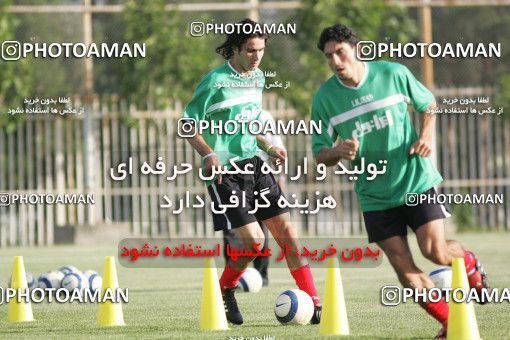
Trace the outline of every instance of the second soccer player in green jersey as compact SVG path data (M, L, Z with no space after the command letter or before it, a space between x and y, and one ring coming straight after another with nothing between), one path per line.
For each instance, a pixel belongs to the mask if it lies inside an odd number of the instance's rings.
M456 240L446 240L442 220L450 215L443 205L422 203L405 204L407 195L425 195L434 199L436 192L434 187L443 179L427 157L431 154L431 146L436 118L428 112L435 107L435 101L431 92L418 82L406 67L397 63L381 61L373 62L363 62L356 57L358 37L351 29L343 25L334 25L323 30L317 46L324 54L334 75L321 86L314 98L312 108L312 119L327 127L327 131L313 135L313 152L318 162L332 167L342 159L351 161L355 167L364 162L378 164L387 160L385 173L370 180L363 174L358 176L355 188L362 211L369 241L378 243L388 258L403 286L407 288L426 289L435 287L430 278L419 269L414 262L407 239L407 226L414 231L422 254L434 263L441 265L451 265L454 257L464 258L470 286L478 292L489 287L486 273L473 253L464 249ZM437 337L446 338L448 315L448 304L442 299L436 302L424 300L419 304L443 325ZM423 115L423 123L419 134L415 131L408 114L408 105Z

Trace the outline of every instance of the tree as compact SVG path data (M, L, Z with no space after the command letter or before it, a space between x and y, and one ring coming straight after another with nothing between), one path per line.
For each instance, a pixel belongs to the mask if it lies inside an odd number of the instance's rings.
M30 96L31 92L32 81L29 70L29 59L18 59L20 60L2 61L0 71L0 127L7 125L7 131L14 129L17 123L23 117L19 115L8 115L8 108L22 107L24 98ZM0 6L0 40L2 42L15 40L15 30L19 23L11 14L4 10L12 3L4 0Z
M302 116L308 114L313 94L323 82L331 76L331 72L328 68L324 57L316 46L320 34L323 29L336 23L341 23L353 28L363 40L382 41L386 40L402 42L408 41L416 32L415 24L409 17L405 9L400 7L389 7L384 0L302 0L303 7L288 21L297 25L297 34L291 37L293 41L283 48L274 49L270 47L267 49L270 56L268 66L275 70L291 83L292 91L282 91L281 95L288 100L298 111ZM281 63L282 59L291 60L287 63Z
M132 43L145 43L147 50L147 58L130 59L120 65L121 81L121 96L128 98L140 107L144 107L148 103L154 103L156 107L163 107L171 100L178 100L186 101L191 98L193 90L214 59L210 58L211 50L203 39L191 37L188 33L183 34L184 28L187 28L187 22L182 22L180 13L176 11L165 11L166 0L147 1L142 4L138 1L130 0L126 5L124 13L125 30L124 41Z

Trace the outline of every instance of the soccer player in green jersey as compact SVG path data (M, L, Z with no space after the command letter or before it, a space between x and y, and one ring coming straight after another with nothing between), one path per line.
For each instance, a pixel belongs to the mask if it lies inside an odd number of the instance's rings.
M367 174L358 175L355 189L363 215L369 241L377 243L386 254L402 285L409 288L434 288L434 283L414 263L407 239L407 225L415 232L420 250L426 258L439 265L451 265L453 257L464 258L470 286L480 292L482 288L489 288L486 274L473 253L464 249L457 241L445 239L443 220L450 215L441 204L428 204L406 205L405 198L407 193L437 195L434 187L442 181L442 177L427 157L431 154L431 145L436 116L428 112L436 106L433 94L419 82L404 65L385 61L363 62L357 59L356 52L358 39L354 31L345 26L336 24L323 30L317 47L323 52L334 75L321 86L314 97L312 107L312 119L327 127L327 131L313 135L313 152L317 162L330 166L336 165L341 159L352 161L353 166L359 166L362 158L368 163L379 164L378 160L388 160L386 173L368 181ZM443 299L436 303L428 301L419 304L443 325L438 338L446 336L448 313L448 306ZM423 115L423 123L419 135L415 131L408 114L408 105Z
M274 145L269 144L265 138L246 133L241 129L231 129L229 133L220 133L210 129L198 133L188 140L195 150L202 156L203 166L208 174L213 169L221 166L232 167L231 161L241 169L251 170L253 174L243 174L239 173L219 175L207 184L213 203L218 206L232 202L231 197L235 195L242 204L235 207L229 207L223 212L213 213L214 230L234 230L247 250L253 250L257 243L264 244L264 234L257 221L265 224L280 246L288 246L287 264L299 288L309 294L314 302L315 308L312 323L320 323L321 307L311 271L309 266L296 250L301 248L297 239L297 231L290 221L290 215L287 207L282 208L277 203L282 191L272 174L264 174L261 170L263 162L257 155L259 148L265 151L269 156L284 160L286 155L284 150ZM258 24L248 19L240 21L240 29L228 35L226 41L215 50L228 61L208 73L198 86L191 101L185 108L183 119L193 120L196 131L204 121L217 126L227 122L234 121L236 125L258 119L261 112L261 101L264 78L263 72L258 68L262 59L268 36L253 28ZM226 310L227 320L235 324L242 324L243 320L234 295L236 284L249 264L256 257L242 256L236 261L229 260L220 278L220 283ZM258 206L257 200L261 201L261 195L269 202L269 206L263 207ZM255 32L250 34L244 32Z

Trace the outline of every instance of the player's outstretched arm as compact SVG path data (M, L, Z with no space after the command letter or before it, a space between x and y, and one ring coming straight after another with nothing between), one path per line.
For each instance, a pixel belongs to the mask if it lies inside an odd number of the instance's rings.
M423 116L422 121L422 127L420 132L419 139L410 147L409 154L411 155L415 154L424 157L428 157L432 152L432 140L435 127L436 115L432 112L436 107L436 103L432 103L423 113L422 111Z

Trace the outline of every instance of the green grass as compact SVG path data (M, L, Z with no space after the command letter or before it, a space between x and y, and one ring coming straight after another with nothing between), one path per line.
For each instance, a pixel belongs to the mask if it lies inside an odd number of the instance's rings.
M279 293L286 289L296 287L287 269L270 269L270 285L257 294L238 293L238 301L246 323L241 326L231 326L230 330L214 332L199 330L199 323L202 269L130 269L118 266L118 274L121 287L129 287L129 302L123 306L126 327L102 328L96 325L97 304L69 304L45 303L32 305L35 322L14 324L7 321L7 309L5 305L0 307L0 337L5 338L19 337L34 338L88 338L92 337L159 338L194 338L227 339L231 337L255 337L272 336L276 338L317 338L319 333L319 326L280 326L273 315L274 301ZM342 275L351 336L343 338L370 339L394 339L398 338L431 339L438 331L439 325L418 306L411 303L395 307L385 307L380 304L379 290L382 286L396 283L396 277L386 259L378 269L342 269ZM83 270L91 268L101 272L104 256L115 254L116 244L109 247L65 247L4 249L0 251L0 282L4 287L12 270L12 256L23 254L27 271L38 274L70 263ZM492 285L499 288L510 287L510 234L463 234L455 237L475 252L482 260L489 273ZM510 339L510 303L475 306L480 334L485 339ZM427 272L437 267L418 254L415 240L411 239L416 261L423 270ZM323 296L325 269L313 269L319 293Z

